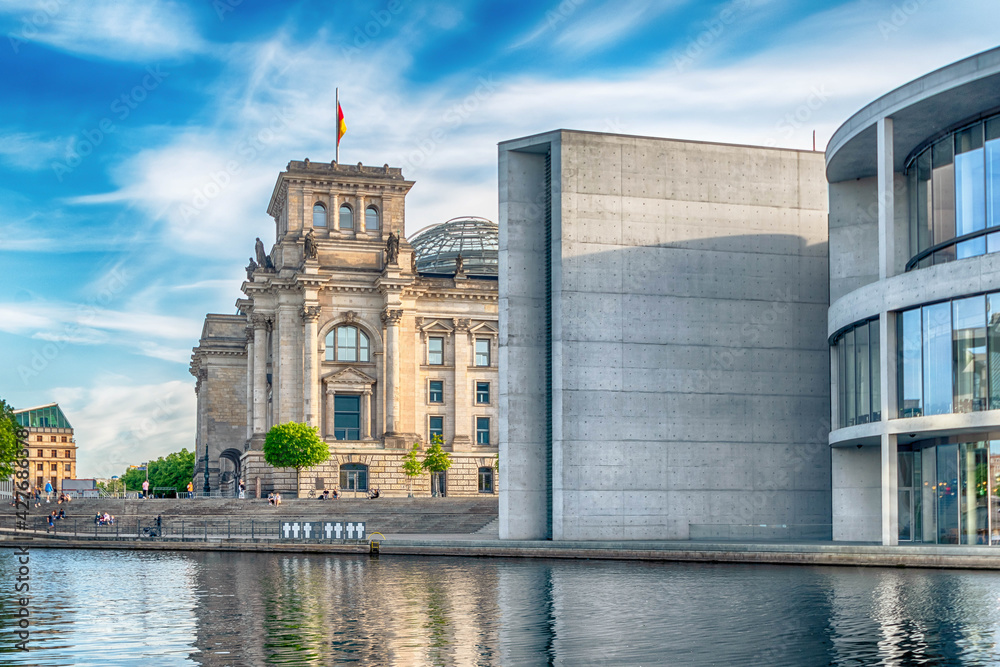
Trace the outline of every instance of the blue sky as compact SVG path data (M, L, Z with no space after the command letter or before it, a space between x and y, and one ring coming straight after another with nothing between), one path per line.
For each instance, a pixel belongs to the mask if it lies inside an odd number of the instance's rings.
M274 240L274 227L265 210L276 177L290 159L334 159L334 87L339 86L348 129L341 148L343 162L399 166L417 183L406 202L408 232L463 214L497 218L496 143L557 128L807 148L815 129L820 150L836 128L862 105L915 77L995 45L1000 8L992 1L829 2L638 0L537 2L337 2L0 0L0 268L0 396L20 408L58 401L77 430L81 476L117 475L126 465L194 445L195 396L187 365L207 312L232 313L255 236Z

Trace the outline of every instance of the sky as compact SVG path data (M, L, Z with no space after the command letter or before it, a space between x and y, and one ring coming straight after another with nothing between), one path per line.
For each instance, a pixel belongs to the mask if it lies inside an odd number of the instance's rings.
M0 0L0 397L20 409L58 401L77 432L79 477L120 475L126 466L194 446L196 396L188 365L207 312L233 313L256 236L274 242L275 228L265 210L277 176L291 160L331 161L335 150L335 88L339 88L348 131L341 144L341 162L398 166L416 184L407 197L407 233L465 214L497 220L497 142L560 128L806 149L823 149L836 128L865 104L918 76L996 45L1000 5L984 0L930 0L829 2L656 0L499 2L398 0L363 2L216 0Z

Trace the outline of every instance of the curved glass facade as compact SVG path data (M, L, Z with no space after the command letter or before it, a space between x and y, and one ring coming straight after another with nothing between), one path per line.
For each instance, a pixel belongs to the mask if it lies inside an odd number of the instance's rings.
M490 276L498 275L498 252L499 244L497 223L482 218L469 217L453 219L417 232L410 240L415 252L417 271L423 273L455 274L457 257L462 255L464 272L469 275Z
M965 127L942 138L915 155L907 166L910 217L909 222L910 259L907 270L979 255L1000 250L1000 117L994 117Z
M962 298L903 311L897 315L898 376L899 416L904 417L1000 409L1000 292Z
M838 410L838 428L881 420L879 320L877 318L853 325L841 333L834 343L837 364Z

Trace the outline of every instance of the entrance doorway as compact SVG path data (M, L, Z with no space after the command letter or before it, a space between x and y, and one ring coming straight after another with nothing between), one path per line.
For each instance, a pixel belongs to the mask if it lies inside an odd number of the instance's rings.
M340 485L341 491L368 491L368 466L358 463L348 463L340 465Z
M446 472L442 472L440 473L431 473L431 486L432 496L438 496L445 497L447 485L446 482Z

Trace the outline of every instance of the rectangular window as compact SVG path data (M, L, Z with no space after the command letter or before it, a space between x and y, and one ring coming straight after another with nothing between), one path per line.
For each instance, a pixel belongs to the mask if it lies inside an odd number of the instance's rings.
M51 471L53 472L57 472L58 468L58 465L54 463L52 463L50 467Z
M37 457L41 458L44 457L44 453L43 450L37 450Z
M431 380L429 383L429 397L428 399L430 403L444 403L443 394L443 388L444 382L440 380Z
M444 339L440 337L430 337L428 340L428 365L444 365Z
M51 457L55 458L59 455L58 454L57 450L51 450Z
M958 236L985 229L985 181L983 140L981 123L955 134L955 165L956 235ZM957 244L957 259L985 254L986 249L985 238L981 237Z
M989 409L1000 409L1000 294L992 294L987 296L987 344L989 357L990 389L990 404Z
M360 395L334 395L334 437L338 440L360 440Z
M985 296L979 296L953 301L953 332L954 406L956 412L973 412L987 409L988 370L986 348L986 323Z
M923 415L923 403L921 312L920 307L899 314L897 318L899 355L899 416L903 418Z
M68 473L71 472L71 464L67 464L69 463L65 464L64 465L64 471Z
M440 436L443 440L444 434L443 427L444 417L442 416L429 416L429 442L433 441L435 435Z
M880 375L880 320L874 320L869 323L870 353L871 385L871 401L872 421L879 421L881 418L881 398Z
M39 471L44 471L44 466L42 463L38 463L36 466L36 470Z
M477 338L475 342L475 366L480 367L488 367L490 364L490 340Z
M37 435L39 436L36 436L36 441L43 441L43 437L41 435Z
M479 467L479 479L478 488L480 493L493 493L493 469L488 467Z
M985 122L985 175L987 227L1000 227L1000 118Z
M476 417L476 442L480 445L490 445L490 418L486 417Z
M61 441L64 443L68 442L68 440L67 436L62 436Z
M490 404L490 382L480 382L476 381L476 404Z
M65 452L64 450L64 457L67 458L71 458L71 452L70 450L66 450Z
M953 143L950 137L935 144L932 148L932 179L933 229L934 235L933 244L937 244L954 238L956 229L955 224L955 169L953 155ZM955 251L952 247L935 252L935 264L955 260Z
M846 422L847 426L852 426L857 423L856 400L857 393L855 388L857 387L856 380L855 345L855 331L851 330L845 334L846 366Z
M923 383L924 415L945 414L953 412L952 359L952 349L951 304L946 302L922 308L923 314Z
M870 376L868 364L870 360L868 335L869 327L866 323L855 328L856 373L855 375L857 384L856 390L857 412L857 424L869 423L871 408L869 380Z
M931 205L932 190L931 151L926 151L918 157L916 170L917 176L916 199L917 237L918 251L922 251L933 245Z

